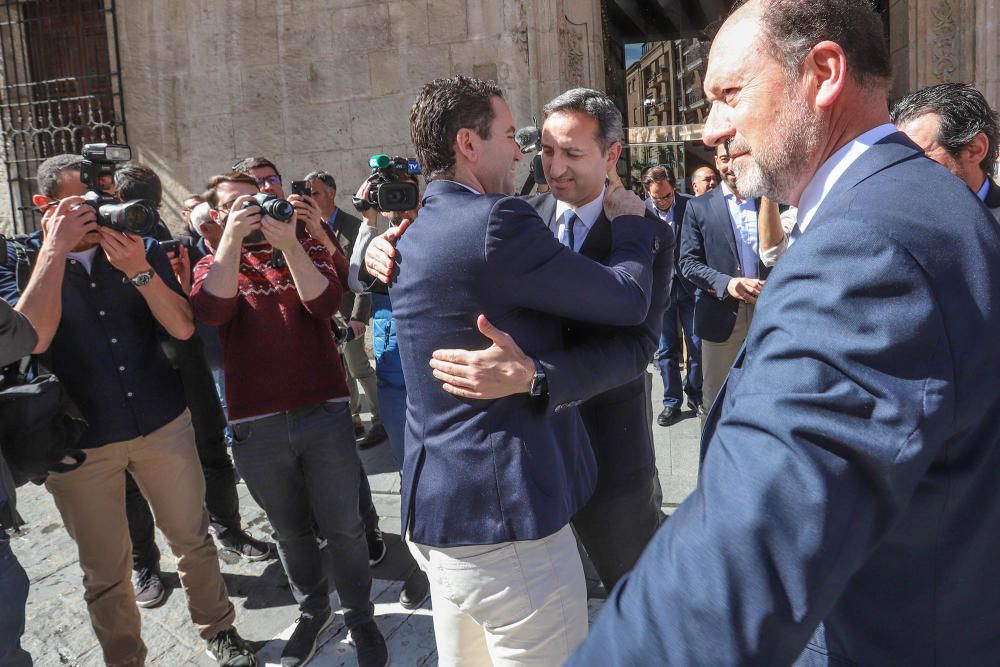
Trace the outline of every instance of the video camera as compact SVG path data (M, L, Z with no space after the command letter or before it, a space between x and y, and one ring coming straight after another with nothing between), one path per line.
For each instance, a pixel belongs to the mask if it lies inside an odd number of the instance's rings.
M520 192L522 196L529 195L533 187L546 184L546 181L541 161L540 151L542 147L541 140L541 132L533 120L533 125L518 129L515 134L515 141L520 149L522 154L535 153L531 163L530 172Z
M112 196L99 192L99 179L103 171L105 174L116 163L129 161L131 157L130 146L123 144L96 143L83 145L82 160L80 173L82 182L90 188L84 196L85 202L95 210L98 224L122 232L128 232L141 236L151 236L159 218L155 205L146 200L136 200L120 203Z
M414 210L419 202L419 190L416 184L409 182L399 182L400 178L406 176L416 177L422 172L416 159L396 156L392 158L384 154L370 156L369 162L372 172L367 181L372 185L365 200L354 196L352 200L356 209L361 212L374 208L382 212Z

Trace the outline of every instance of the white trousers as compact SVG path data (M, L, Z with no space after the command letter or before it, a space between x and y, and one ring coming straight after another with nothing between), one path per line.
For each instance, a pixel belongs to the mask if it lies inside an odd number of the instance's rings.
M459 547L431 547L407 542L416 561L429 578L439 667L516 667L525 666L550 667L563 664L586 636L588 629L586 582L574 535L568 524L555 533L539 540Z

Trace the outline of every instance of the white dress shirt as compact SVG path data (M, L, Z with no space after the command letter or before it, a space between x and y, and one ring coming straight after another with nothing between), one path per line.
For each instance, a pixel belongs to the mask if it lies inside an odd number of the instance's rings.
M758 245L757 208L755 200L748 198L740 201L724 181L721 186L730 217L732 228L736 241L742 277L758 279Z
M571 211L576 214L578 219L574 226L574 251L579 251L585 241L587 236L602 212L606 188L603 188L600 194L592 201L575 209L568 203L557 200L555 216L550 225L553 232L560 241L565 238L567 213Z

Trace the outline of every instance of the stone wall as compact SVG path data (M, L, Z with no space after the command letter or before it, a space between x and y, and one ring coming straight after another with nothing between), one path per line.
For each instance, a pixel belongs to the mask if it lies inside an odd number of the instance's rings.
M600 0L192 0L188 2L132 0L119 4L119 36L128 137L138 158L158 171L165 183L165 219L176 224L174 212L187 192L199 191L209 176L228 169L235 159L261 153L276 162L287 182L317 168L331 172L338 181L338 204L350 210L350 196L367 173L367 156L381 152L410 154L408 112L418 89L430 79L459 73L498 80L505 89L517 123L525 126L546 101L565 88L580 85L604 87ZM527 161L521 161L520 179L527 173Z

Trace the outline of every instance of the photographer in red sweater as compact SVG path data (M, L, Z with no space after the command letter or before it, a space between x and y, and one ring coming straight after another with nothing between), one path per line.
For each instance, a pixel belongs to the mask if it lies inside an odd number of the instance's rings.
M282 656L282 665L302 665L313 655L318 637L332 620L328 585L314 531L314 520L329 544L334 561L334 584L344 608L345 618L363 667L388 665L387 647L373 617L368 549L358 506L360 463L356 452L346 379L329 321L341 304L343 288L329 251L316 240L296 238L296 215L284 223L264 214L253 198L259 191L256 182L246 175L234 173L211 178L206 195L213 218L225 226L216 254L204 257L195 268L191 296L196 317L220 329L229 420L234 432L233 456L238 470L273 526L280 556L302 614Z

